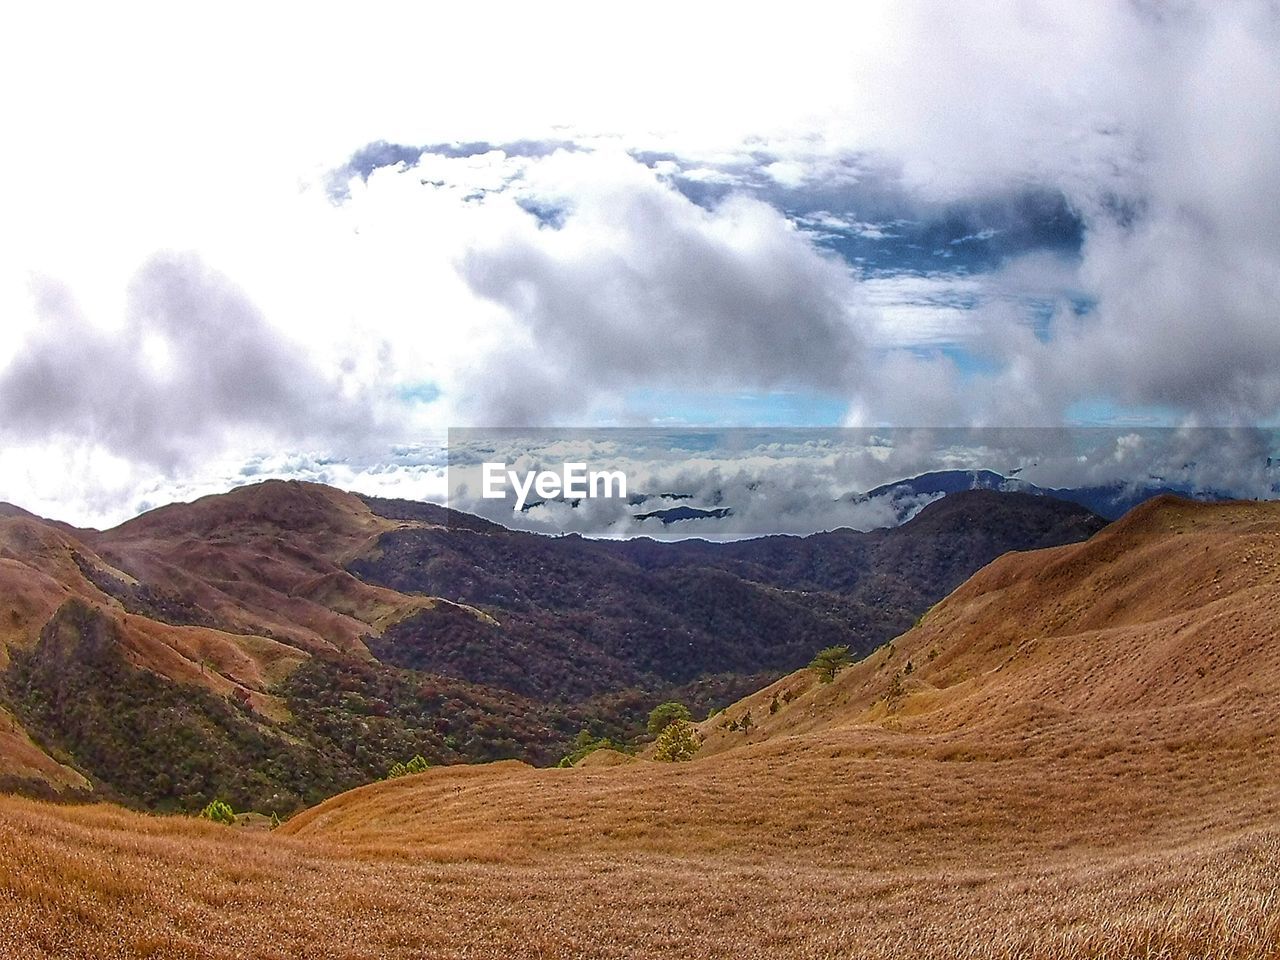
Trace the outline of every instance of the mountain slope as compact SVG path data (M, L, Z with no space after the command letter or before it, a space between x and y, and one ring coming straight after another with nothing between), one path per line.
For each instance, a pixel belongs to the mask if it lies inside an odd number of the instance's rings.
M582 728L618 741L636 736L654 704L675 696L702 714L807 661L816 648L839 642L867 650L901 630L956 581L1004 550L1080 539L1102 524L1084 511L1048 500L973 493L931 508L900 530L760 540L730 545L617 543L524 535L427 505L369 501L319 485L270 481L217 496L161 508L106 532L70 530L15 511L0 520L0 668L0 696L12 734L0 741L7 781L33 790L94 788L115 799L159 809L197 809L221 792L238 805L282 813L383 774L395 762L420 754L437 763L516 758L544 764L559 760Z
M844 530L807 537L773 536L731 543L586 540L578 537L549 538L488 525L456 524L399 528L380 537L376 549L350 566L361 578L402 591L426 591L488 612L497 623L444 631L412 618L387 630L373 647L381 660L501 686L534 697L588 696L623 686L663 687L721 673L748 675L794 669L824 645L847 644L865 651L908 627L917 615L979 567L1002 553L1083 540L1105 523L1083 509L1046 498L974 490L931 506L903 527L866 533ZM373 510L404 517L409 508L371 501Z
M706 724L706 752L826 730L890 730L926 738L967 734L967 754L994 757L1052 742L1052 750L1105 750L1130 738L1167 738L1170 750L1190 751L1202 735L1204 748L1250 749L1274 735L1280 672L1280 507L1250 502L1203 505L1166 496L1146 503L1086 543L999 558L927 614L916 628L841 673L833 684L819 685L806 670L783 679L724 712L730 721L750 710L755 725L746 735L717 723ZM776 694L784 705L771 712Z
M287 832L358 844L396 842L446 850L464 835L467 850L518 844L552 850L707 852L810 856L819 847L824 862L866 863L870 856L936 863L1013 856L1009 841L1047 853L1064 835L1097 845L1192 841L1203 828L1235 832L1280 817L1280 784L1272 774L1280 753L1280 506L1248 502L1207 506L1162 497L1085 543L1002 557L978 573L930 612L920 625L823 685L807 670L782 679L702 724L707 743L691 765L638 764L566 778L526 769L443 771L402 784L374 786L327 802L291 820ZM562 823L590 817L590 836L565 831ZM456 787L485 805L444 799ZM871 821L878 828L858 844L848 844ZM728 729L750 710L750 729ZM1106 791L1105 812L1089 784ZM820 810L822 830L808 834ZM677 795L697 802L670 806Z
M919 626L823 685L807 670L783 679L703 724L708 741L695 761L546 772L520 767L439 771L337 797L289 821L287 835L372 856L384 851L515 863L534 876L585 861L626 876L629 911L662 910L637 862L695 864L662 875L674 890L693 868L736 878L696 903L699 916L722 916L736 896L767 918L775 954L952 957L1209 956L1274 958L1280 931L1277 917L1280 781L1280 506L1254 504L1205 506L1167 498L1151 503L1084 544L1001 557L933 609ZM706 952L733 936L711 921L687 934ZM636 933L595 933L607 943L637 943ZM754 724L730 730L750 710Z
M516 762L440 768L336 796L265 835L101 808L60 810L26 801L0 800L0 951L17 956L139 954L227 958L245 955L559 957L926 957L937 958L1215 957L1274 960L1280 940L1280 785L1274 774L1280 754L1280 505L1201 505L1166 499L1145 506L1086 543L1003 557L986 567L930 611L921 624L824 685L804 670L727 709L726 718L756 717L747 731L707 722L708 743L694 761L537 770Z

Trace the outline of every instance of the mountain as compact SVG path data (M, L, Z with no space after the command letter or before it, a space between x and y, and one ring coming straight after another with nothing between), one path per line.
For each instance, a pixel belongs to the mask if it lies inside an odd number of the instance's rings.
M1010 490L1020 492L1039 492L1039 488L1029 483L988 470L947 470L930 472L879 486L860 495L855 499L863 501L885 497L902 497L939 496L971 490Z
M571 769L538 769L519 762L451 766L361 787L298 814L272 833L131 813L105 805L66 808L0 797L0 955L97 956L592 957L926 957L956 960L1026 957L1274 957L1279 936L1280 800L1280 504L1202 504L1160 497L1084 542L1000 557L962 584L914 626L824 684L808 669L786 675L700 725L707 740L692 763L607 760Z
M909 626L916 616L980 566L1004 552L1084 539L1104 525L1086 510L1047 499L975 492L928 511L903 528L862 533L848 530L805 537L773 536L732 543L594 540L571 536L553 538L472 523L399 529L381 536L376 551L353 562L350 569L364 580L407 592L429 592L489 613L499 623L442 631L426 618L411 617L391 627L373 643L374 653L385 662L442 673L544 699L595 695L627 686L659 691L718 674L741 676L788 670L808 661L816 649L839 642L866 650ZM398 517L410 516L413 506L370 500L371 510Z
M882 485L864 493L847 497L851 501L861 503L877 500L886 500L895 507L897 522L904 522L916 513L923 502L970 490L993 490L1045 496L1077 504L1106 519L1114 520L1146 501L1162 496L1171 495L1205 501L1224 501L1234 499L1234 495L1228 491L1198 488L1187 484L1170 483L1155 477L1139 482L1120 482L1080 487L1042 487L1012 476L1005 476L990 470L947 470L927 473ZM1280 495L1280 487L1272 491Z
M767 538L734 544L619 542L524 534L428 504L362 498L316 484L270 481L147 513L108 532L74 530L10 509L0 521L0 782L32 791L99 795L154 809L194 809L221 793L240 806L282 813L383 775L394 762L421 754L437 764L516 758L539 764L556 762L582 728L621 742L636 737L655 703L678 697L702 715L807 662L816 649L841 642L866 651L902 630L967 574L1005 551L1084 539L1103 525L1087 511L1051 500L980 492L948 499L897 530Z

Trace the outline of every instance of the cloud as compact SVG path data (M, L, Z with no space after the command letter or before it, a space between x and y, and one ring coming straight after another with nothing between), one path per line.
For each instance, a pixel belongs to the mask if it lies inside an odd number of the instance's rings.
M217 16L123 8L84 12L73 28L38 5L25 7L0 44L0 82L29 91L3 118L9 141L42 145L5 157L10 194L0 235L0 410L5 450L45 464L25 489L3 471L2 497L37 488L72 463L99 503L131 503L128 478L160 468L176 490L273 451L284 469L310 470L283 454L341 455L356 447L419 442L425 430L460 423L629 422L675 415L642 398L781 391L843 399L850 424L1055 424L1083 418L1250 424L1280 417L1280 106L1280 17L1273 3L985 3L789 6L787 17L751 18L720 6L633 18L594 4L521 19L519 30L474 32L475 17L510 18L510 10L387 8L378 18L310 17L224 5Z
M350 180L357 178L365 182L374 171L389 167L420 165L424 156L452 159L466 159L499 153L502 157L537 158L548 156L558 151L574 151L580 148L575 142L564 140L520 140L495 144L485 141L442 143L413 146L379 140L368 144L355 151L346 162L328 174L326 188L334 202L350 198Z
M553 534L575 531L586 535L732 538L777 533L805 534L841 527L864 529L893 525L932 497L857 496L882 485L936 470L993 470L1045 488L1160 483L1191 490L1273 498L1280 494L1280 470L1274 461L1277 438L1275 431L1204 428L998 428L901 429L767 428L744 429L462 430L451 433L449 455L449 505L518 528ZM622 471L632 500L583 498L571 504L555 498L520 512L508 487L505 499L482 499L481 463L501 462L520 475L542 470L559 474L566 462L585 463L587 471ZM670 524L636 520L636 515L679 506L704 510L728 510L728 515Z
M619 397L636 387L783 388L799 385L846 392L858 377L863 353L856 282L847 265L821 253L772 206L737 194L711 210L701 208L629 157L598 155L558 155L527 174L532 192L560 198L564 212L559 229L545 229L532 218L511 222L506 233L486 235L463 256L461 271L474 293L503 307L520 324L524 337L488 358L472 382L472 416L492 425L554 422L557 417L591 415L593 401L602 395Z
M190 253L154 256L132 279L122 327L104 328L83 315L67 288L53 281L36 281L35 295L40 325L0 374L0 433L11 443L54 437L97 446L114 455L170 471L221 445L231 431L251 431L261 442L300 443L319 437L330 443L353 445L377 429L377 414L365 397L344 397L339 383L314 369L304 352L279 334L235 285Z

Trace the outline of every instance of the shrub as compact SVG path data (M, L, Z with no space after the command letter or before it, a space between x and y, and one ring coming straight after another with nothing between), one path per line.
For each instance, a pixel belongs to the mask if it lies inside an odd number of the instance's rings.
M656 760L667 762L681 762L693 759L700 746L700 737L694 725L688 719L676 719L667 725L660 733L656 742L654 756Z
M816 671L820 681L824 683L829 683L833 681L840 670L850 665L851 659L848 646L833 646L821 650L812 660L808 667Z
M889 684L885 699L887 708L892 712L897 709L905 695L905 688L903 682L903 674L900 672L895 672L891 678Z
M575 739L572 750L559 761L558 767L571 767L591 753L599 749L619 749L609 738L595 738L589 730L584 728L579 733Z
M393 779L404 776L425 772L429 767L429 763L420 755L416 755L406 763L397 762L392 765L388 772L386 779Z
M672 723L681 720L686 722L691 720L690 710L683 704L676 701L668 701L659 705L652 710L648 719L648 731L650 735L656 737L660 734Z
M235 825L236 817L231 805L221 799L214 799L201 811L201 817L211 821L228 825Z

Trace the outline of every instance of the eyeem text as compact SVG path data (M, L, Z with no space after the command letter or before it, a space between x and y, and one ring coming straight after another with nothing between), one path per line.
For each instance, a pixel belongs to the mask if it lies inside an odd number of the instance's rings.
M516 510L523 510L531 492L544 499L563 497L567 499L606 497L626 498L627 494L627 478L623 471L588 471L586 463L565 463L559 472L552 470L527 471L522 474L508 468L505 463L485 462L482 466L482 497L488 499L504 499L508 483L516 495Z

